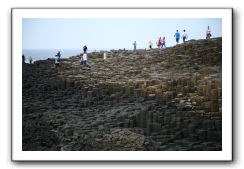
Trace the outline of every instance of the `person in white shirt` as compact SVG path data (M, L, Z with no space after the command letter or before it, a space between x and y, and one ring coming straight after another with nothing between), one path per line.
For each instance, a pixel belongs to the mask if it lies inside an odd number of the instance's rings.
M183 39L183 43L185 43L187 38L188 38L188 36L185 29L184 28L182 37Z
M108 59L107 58L107 53L105 51L104 53L103 57L104 55L104 60Z
M83 62L84 66L87 66L87 54L85 52L83 55Z

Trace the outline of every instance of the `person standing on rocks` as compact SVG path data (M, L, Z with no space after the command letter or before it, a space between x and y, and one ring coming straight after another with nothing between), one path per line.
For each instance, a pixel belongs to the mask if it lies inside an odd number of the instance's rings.
M134 46L134 50L136 50L136 45L137 45L136 41L134 41L133 46Z
M161 48L164 48L162 47L166 48L166 44L165 46L166 43L165 38L164 36L161 40Z
M87 62L87 53L82 54L84 55L80 54L80 65L82 69L84 65L85 68L86 67L90 67Z
M159 37L158 41L156 43L159 49L161 46L161 37Z
M151 40L147 43L149 43L149 49L152 49L153 44Z
M177 29L176 32L174 36L176 39L176 43L178 44L179 43L180 35L179 31Z
M61 54L59 50L58 52L55 56L55 67L58 67L60 65L61 59Z
M211 36L211 31L209 26L207 26L206 35L206 39L210 39L212 35Z
M84 55L80 54L80 66L83 66L83 56Z
M87 53L84 53L83 56L83 64L84 66L88 66L87 63Z
M87 51L88 49L86 45L83 47L83 53L84 51L83 58L83 64L86 66L90 67L88 64L88 58ZM85 57L84 55L85 53ZM84 58L85 58L85 59L84 60Z
M22 54L22 64L25 64L25 55Z
M29 64L32 64L33 59L31 58L33 57L29 56Z
M87 49L88 49L86 45L83 47L83 52L86 53L87 53Z
M185 43L187 38L188 38L188 36L185 29L184 28L182 37L183 39L183 43Z

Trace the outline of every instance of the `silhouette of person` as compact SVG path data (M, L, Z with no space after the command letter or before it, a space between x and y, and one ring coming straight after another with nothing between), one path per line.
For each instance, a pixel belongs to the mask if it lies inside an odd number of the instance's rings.
M22 64L25 64L25 57L22 53Z
M136 50L136 45L137 45L136 41L134 41L133 46L134 46L134 50Z
M86 44L83 48L83 52L86 53L88 48L87 48Z
M207 26L206 35L206 39L210 39L212 35L211 32L210 28L211 27Z
M29 56L29 64L32 64L33 59L31 58L33 57Z

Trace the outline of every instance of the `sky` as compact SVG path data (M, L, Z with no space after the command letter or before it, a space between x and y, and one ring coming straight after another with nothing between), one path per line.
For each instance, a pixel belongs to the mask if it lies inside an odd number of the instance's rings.
M148 48L150 39L154 43L153 47L156 48L156 42L160 36L166 38L166 46L168 47L176 44L174 36L177 29L182 34L183 30L185 29L188 35L188 40L193 39L205 39L207 26L209 25L212 32L213 37L222 37L222 18L183 18L177 19L167 18L114 18L116 19L108 18L98 18L100 19L92 18L68 18L64 19L60 18L24 18L22 21L22 48L25 49L82 49L85 44L89 50L95 50L125 49L133 49L133 42L137 41L137 48L142 49ZM182 39L180 41L182 44Z

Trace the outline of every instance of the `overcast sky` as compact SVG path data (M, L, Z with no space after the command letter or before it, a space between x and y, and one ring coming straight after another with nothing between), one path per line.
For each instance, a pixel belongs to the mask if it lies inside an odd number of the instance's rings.
M205 18L193 19L156 19L152 18L148 19L137 18L121 19L111 19L107 18L101 19L57 19L25 18L22 22L22 43L23 49L79 49L83 47L83 45L87 45L89 49L124 49L122 48L130 49L134 49L132 44L135 40L138 43L137 47L143 49L148 48L148 41L151 39L154 44L153 48L156 47L156 41L161 36L166 36L166 46L170 46L175 45L174 33L178 29L181 34L184 28L188 35L188 39L204 39L207 26L209 25L211 29L213 37L222 37L222 19ZM180 42L182 43L182 38Z

